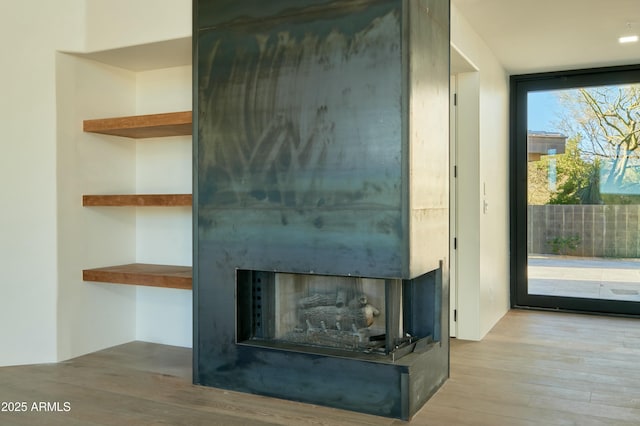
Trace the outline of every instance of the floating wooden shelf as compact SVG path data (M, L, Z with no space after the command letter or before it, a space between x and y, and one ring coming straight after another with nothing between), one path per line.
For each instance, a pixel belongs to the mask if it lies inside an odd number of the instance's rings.
M83 270L83 280L87 281L147 286L182 289L192 289L192 268L183 266L161 265L136 263L130 264Z
M150 206L166 206L170 207L185 206L192 206L192 194L133 194L129 195L119 194L115 195L83 195L82 205L87 207L90 206L135 206L139 207Z
M192 135L192 111L179 112L143 115L119 117L100 119L84 120L83 125L83 131L88 132L132 138L147 138Z

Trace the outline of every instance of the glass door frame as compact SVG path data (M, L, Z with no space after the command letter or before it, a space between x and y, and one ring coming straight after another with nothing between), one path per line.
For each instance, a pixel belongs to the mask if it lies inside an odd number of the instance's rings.
M527 130L527 101L529 92L609 85L636 83L640 83L640 65L634 65L521 75L510 76L510 163L509 167L510 179L510 243L511 307L516 308L532 308L628 315L640 315L640 302L581 298L529 294L527 272L528 263L527 240Z

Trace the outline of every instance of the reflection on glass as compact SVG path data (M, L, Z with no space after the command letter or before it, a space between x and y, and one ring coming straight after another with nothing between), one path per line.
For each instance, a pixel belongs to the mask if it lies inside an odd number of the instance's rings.
M640 147L640 85L628 85L591 87L565 90L532 92L528 94L528 194L528 294L586 298L640 301Z
M553 157L557 154L556 149L549 149L547 153L550 157L548 168L548 190L551 192L555 192L557 189L557 166L556 162L557 160Z

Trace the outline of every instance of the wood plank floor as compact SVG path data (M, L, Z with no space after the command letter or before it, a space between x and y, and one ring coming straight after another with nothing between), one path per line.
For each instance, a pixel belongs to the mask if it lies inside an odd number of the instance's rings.
M411 425L640 425L640 320L632 319L515 310L508 313L482 342L451 341L451 378L412 420ZM139 342L134 342L57 364L0 368L0 402L27 402L28 411L20 413L0 412L0 425L341 425L401 425L405 422L321 407L191 385L191 350ZM59 403L60 412L50 412L56 405L50 403L48 412L34 410L33 402Z

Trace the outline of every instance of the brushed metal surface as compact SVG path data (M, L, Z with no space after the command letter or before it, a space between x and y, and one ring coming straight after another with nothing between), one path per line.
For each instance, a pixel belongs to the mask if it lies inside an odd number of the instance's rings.
M336 16L333 10L311 22L261 23L259 30L248 24L202 32L199 42L198 151L198 215L200 240L217 245L229 254L239 268L397 277L403 275L402 253L408 230L402 227L403 202L407 197L402 192L402 144L401 140L402 68L400 1L375 1L358 15L345 14Z

